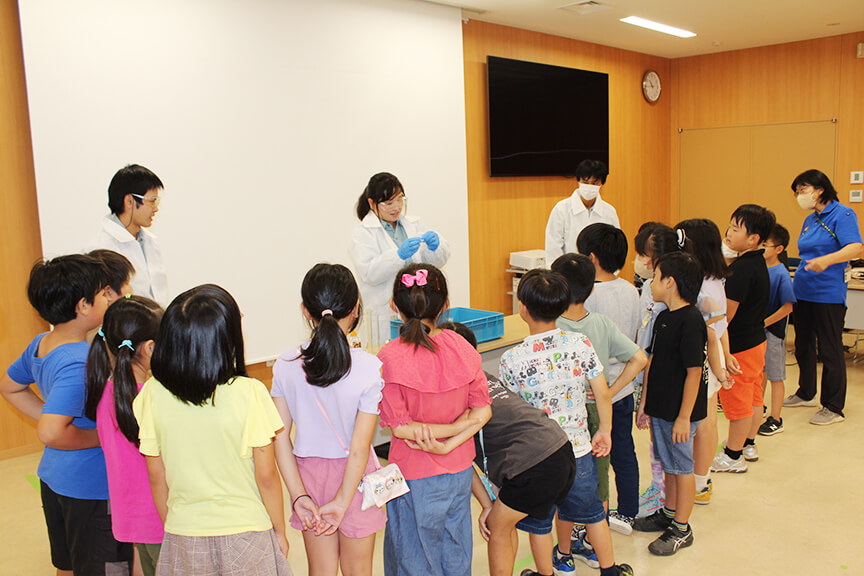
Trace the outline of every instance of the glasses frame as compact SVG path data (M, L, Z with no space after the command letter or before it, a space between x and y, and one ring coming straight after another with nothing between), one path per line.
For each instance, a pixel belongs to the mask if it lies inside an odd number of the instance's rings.
M155 208L158 207L161 201L161 197L158 196L154 197L150 197L137 194L131 194L133 197L137 198Z

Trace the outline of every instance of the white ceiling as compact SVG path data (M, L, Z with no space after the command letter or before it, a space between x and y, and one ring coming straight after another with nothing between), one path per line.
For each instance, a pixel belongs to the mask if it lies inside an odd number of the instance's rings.
M557 0L430 0L435 3L461 7L464 16L470 19L506 25L664 57L673 58L740 49L831 36L864 30L864 0L594 0L610 8L586 14L560 8L586 1ZM683 39L636 27L618 21L626 16L637 16L695 32L697 37Z

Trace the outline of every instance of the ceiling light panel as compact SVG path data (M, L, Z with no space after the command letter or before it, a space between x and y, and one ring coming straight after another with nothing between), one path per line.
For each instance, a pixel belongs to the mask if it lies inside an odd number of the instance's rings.
M638 17L634 16L630 16L619 20L622 22L663 33L683 38L695 37L696 33Z

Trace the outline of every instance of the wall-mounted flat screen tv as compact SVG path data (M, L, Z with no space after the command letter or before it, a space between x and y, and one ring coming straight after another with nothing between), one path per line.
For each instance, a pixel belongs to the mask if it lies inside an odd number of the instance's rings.
M487 56L489 112L490 176L545 176L550 175L573 176L577 166L584 159L600 160L609 165L609 129L608 74L497 57Z

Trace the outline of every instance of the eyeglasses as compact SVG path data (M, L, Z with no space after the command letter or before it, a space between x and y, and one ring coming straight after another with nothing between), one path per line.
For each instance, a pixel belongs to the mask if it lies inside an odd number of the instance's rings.
M812 185L808 184L804 184L796 186L795 191L796 191L796 195L800 194L805 191L809 188L812 188Z
M764 248L774 248L778 247L776 245L764 244L761 246Z
M158 207L162 199L158 196L151 197L135 194L131 194L132 196L141 200L149 205L153 207Z
M404 193L396 198L388 201L380 202L379 205L387 209L397 208L401 208L404 204L406 197Z

